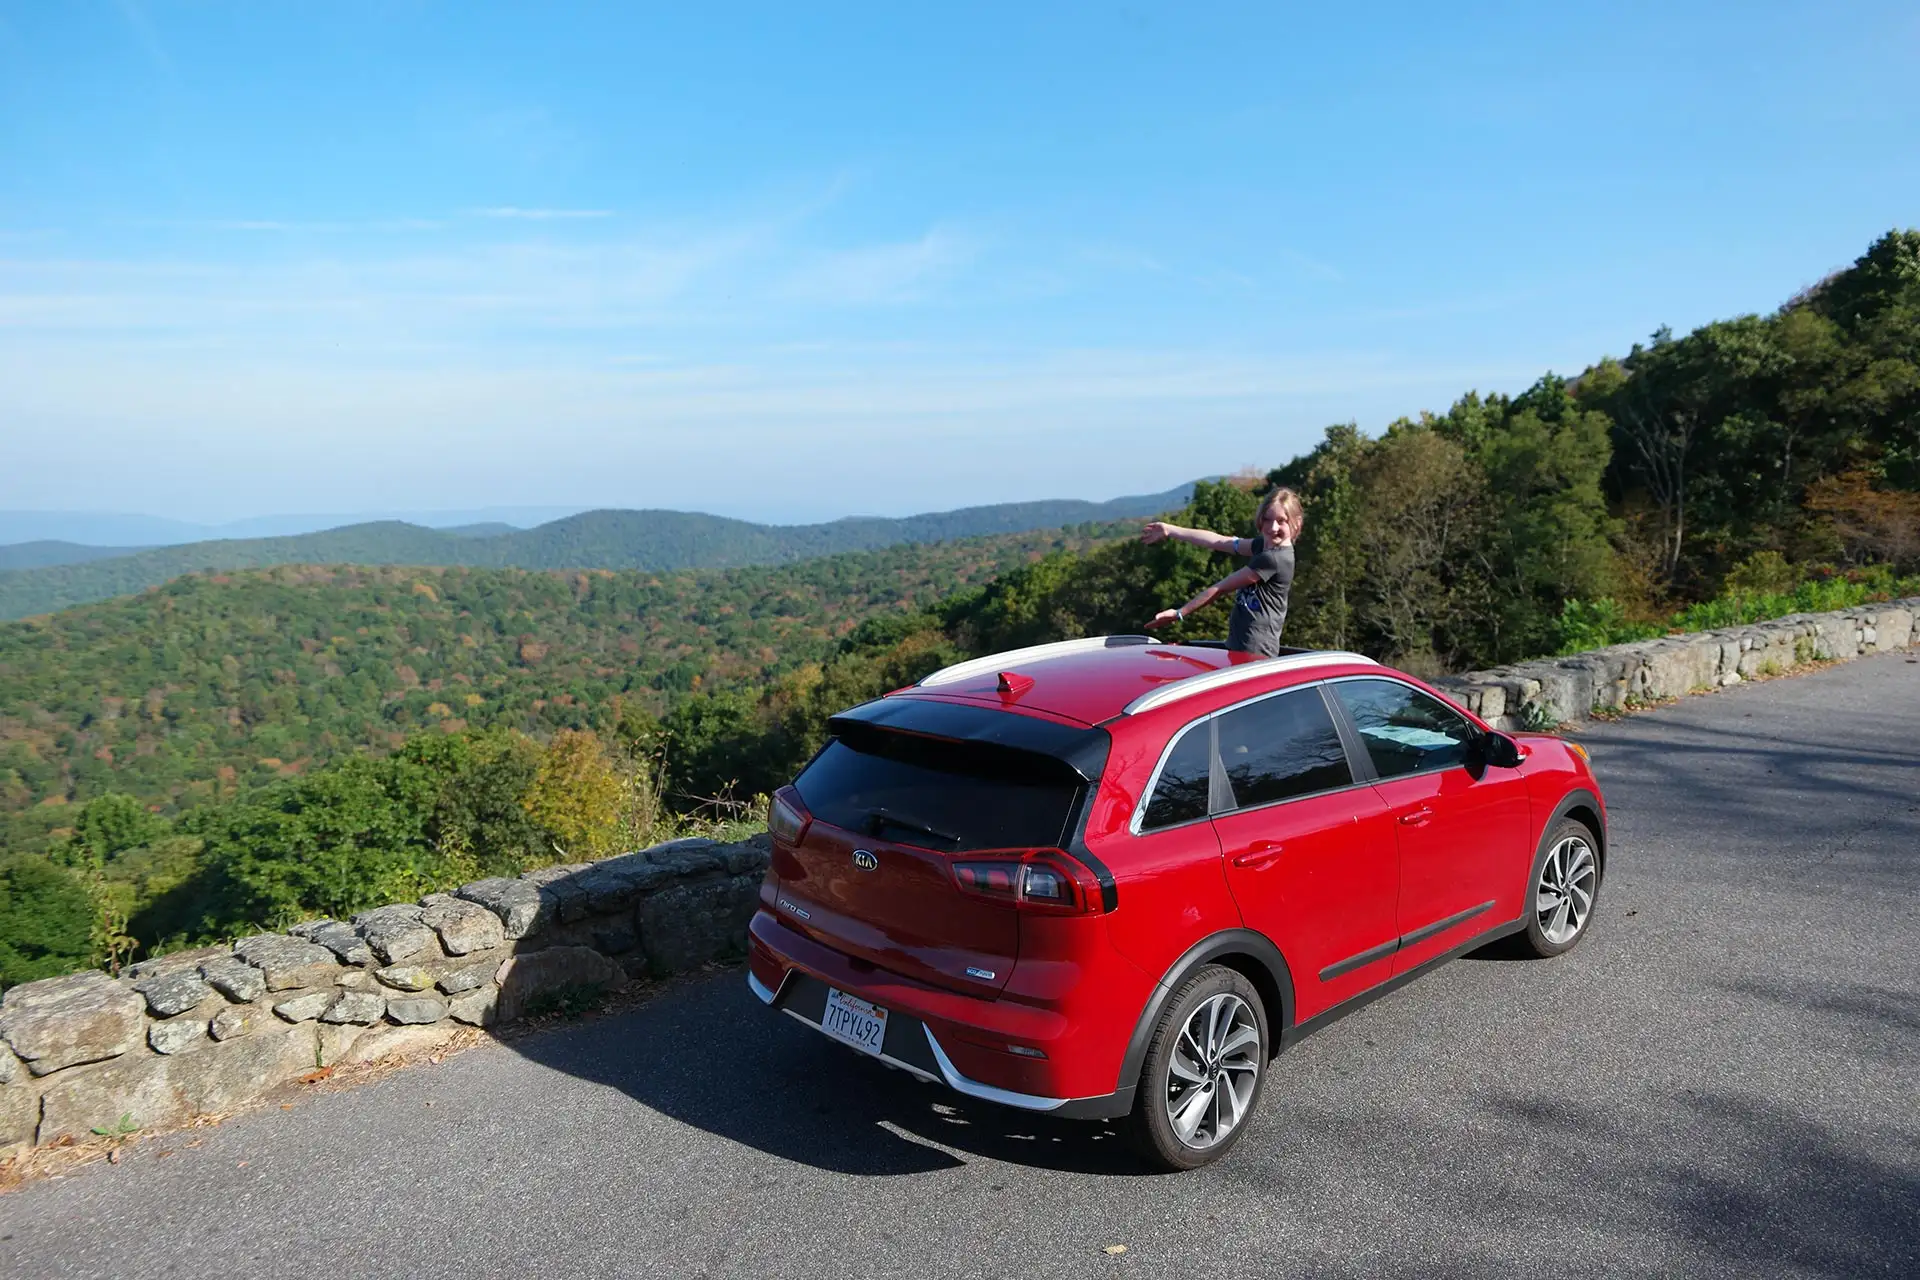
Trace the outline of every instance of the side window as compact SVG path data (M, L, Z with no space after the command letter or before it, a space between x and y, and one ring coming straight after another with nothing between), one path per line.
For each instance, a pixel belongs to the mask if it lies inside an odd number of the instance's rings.
M1317 687L1271 696L1223 714L1218 719L1218 746L1236 807L1248 807L1351 784L1352 774L1332 719Z
M1169 753L1142 816L1141 830L1151 830L1205 817L1208 813L1211 748L1211 722L1203 721L1187 728Z
M1358 728L1378 775L1383 779L1424 771L1429 772L1465 764L1478 733L1469 721L1433 697L1395 681L1376 679L1334 681L1330 686Z

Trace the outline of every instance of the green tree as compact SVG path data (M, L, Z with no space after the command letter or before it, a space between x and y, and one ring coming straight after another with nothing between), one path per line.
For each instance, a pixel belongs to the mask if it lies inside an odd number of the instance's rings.
M22 983L87 967L93 960L94 902L85 885L70 872L34 855L14 855L0 860L0 990Z
M1363 643L1358 617L1361 603L1366 597L1366 556L1359 525L1364 502L1355 474L1373 444L1352 423L1329 426L1320 444L1311 452L1268 474L1270 485L1291 487L1301 494L1306 521L1296 547L1296 574L1290 597L1286 636L1289 643L1303 647L1350 649Z
M1510 661L1554 650L1564 600L1607 596L1615 583L1612 543L1616 523L1609 514L1601 482L1610 458L1610 421L1603 412L1581 408L1562 380L1548 376L1517 398L1463 399L1435 428L1459 442L1484 479L1488 522L1474 553L1489 576L1487 608L1467 637L1474 661Z

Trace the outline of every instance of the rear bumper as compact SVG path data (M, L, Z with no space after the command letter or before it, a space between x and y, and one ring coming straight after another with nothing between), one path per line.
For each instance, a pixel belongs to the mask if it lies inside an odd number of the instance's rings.
M763 911L751 925L748 983L756 998L819 1032L829 987L879 1004L890 1012L880 1060L888 1065L977 1099L1026 1111L1068 1118L1110 1118L1127 1114L1132 1108L1134 1088L1088 1097L1057 1096L1044 1088L1049 1064L987 1049L981 1042L997 1038L1030 1043L1037 1011L928 987L892 973L862 965L799 934Z

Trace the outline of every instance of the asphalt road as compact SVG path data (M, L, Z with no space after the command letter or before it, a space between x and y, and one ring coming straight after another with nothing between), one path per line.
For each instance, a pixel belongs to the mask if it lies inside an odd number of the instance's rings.
M1576 951L1551 962L1467 958L1356 1014L1278 1060L1256 1128L1222 1166L1180 1177L1143 1175L1105 1129L1026 1119L888 1072L757 1006L737 974L681 987L649 1006L397 1073L375 1084L237 1118L161 1160L162 1142L0 1198L0 1270L9 1276L1026 1276L1920 1275L1920 662L1895 654L1702 697L1585 732L1614 814L1614 854L1594 930Z

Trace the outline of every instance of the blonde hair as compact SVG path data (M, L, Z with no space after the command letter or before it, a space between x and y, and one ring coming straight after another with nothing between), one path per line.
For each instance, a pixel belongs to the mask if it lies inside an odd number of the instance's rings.
M1304 505L1299 495L1290 488L1282 487L1274 490L1263 499L1256 512L1256 523L1263 523L1268 511L1277 505L1288 518L1296 538L1304 527Z

